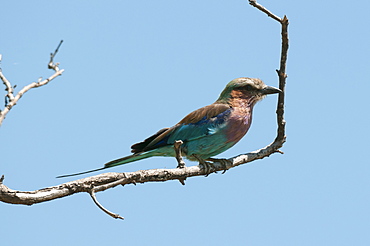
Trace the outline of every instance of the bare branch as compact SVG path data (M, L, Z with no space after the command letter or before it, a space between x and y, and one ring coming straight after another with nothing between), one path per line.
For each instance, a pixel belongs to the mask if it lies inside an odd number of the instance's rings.
M51 53L51 57L50 61L48 65L48 68L53 70L56 72L48 78L44 80L43 81L41 77L37 82L33 82L30 84L24 87L14 96L14 89L11 84L6 78L2 72L1 68L0 71L0 78L3 82L6 88L7 93L6 98L9 100L6 100L5 104L5 108L1 111L0 112L0 127L8 112L16 105L19 100L23 95L25 93L31 89L46 85L47 84L54 79L59 76L64 72L64 69L60 70L58 66L59 66L59 62L54 64L53 59L58 51L61 44L62 44L63 40L62 40L59 44L57 48L54 53Z
M279 78L279 88L284 92L279 94L278 99L277 112L277 116L278 132L277 139L283 140L283 137L285 142L285 124L284 115L285 93L285 88L287 75L286 72L286 67L287 57L289 45L288 32L288 28L289 22L286 16L285 15L281 22L282 28L281 32L282 38L281 56L280 63L280 67L277 71Z
M115 187L119 185L153 182L162 182L172 180L184 180L189 177L202 176L209 174L207 170L200 165L194 166L171 169L158 169L142 170L134 172L117 173L111 172L93 176L69 182L55 186L33 191L21 191L13 190L4 185L3 182L0 182L0 201L7 203L30 205L56 199L68 196L76 193L85 192L90 193L93 186L94 192L98 192ZM212 171L220 171L229 169L255 160L264 158L276 152L282 145L281 141L280 143L274 143L262 149L252 152L231 158L226 161L214 162Z
M273 19L277 21L281 24L282 28L281 32L282 40L281 54L280 63L280 67L277 71L279 78L279 89L284 92L279 94L278 99L277 112L276 110L277 116L277 123L278 125L277 136L275 140L271 145L276 144L282 146L286 140L285 131L284 108L285 94L285 87L287 75L286 72L286 67L287 57L289 45L288 32L288 28L289 22L287 17L285 16L282 18L278 17L261 5L255 0L249 0L250 5L255 7L266 14ZM277 150L276 150L276 152L282 152Z

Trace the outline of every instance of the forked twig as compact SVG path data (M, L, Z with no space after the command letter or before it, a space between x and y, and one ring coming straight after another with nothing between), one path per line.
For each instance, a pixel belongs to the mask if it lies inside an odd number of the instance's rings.
M52 69L56 72L48 78L43 80L39 78L38 82L33 82L30 84L24 87L14 96L14 89L8 79L6 78L1 69L0 70L0 78L3 82L6 88L7 93L5 97L5 105L4 109L0 111L0 127L8 112L16 105L19 100L23 95L25 93L31 89L46 85L47 84L54 79L62 74L65 71L59 69L59 63L54 63L53 59L58 51L63 41L63 39L59 44L57 48L54 53L51 53L50 61L48 65L48 69ZM0 62L1 60L1 55L0 57Z

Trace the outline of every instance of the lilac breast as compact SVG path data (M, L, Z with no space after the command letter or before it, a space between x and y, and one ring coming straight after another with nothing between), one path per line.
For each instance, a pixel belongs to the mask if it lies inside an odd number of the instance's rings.
M245 109L245 108L242 110L235 109L231 114L229 119L228 120L228 126L226 131L227 141L228 142L236 143L237 142L246 134L250 127L252 118L252 109L250 108Z

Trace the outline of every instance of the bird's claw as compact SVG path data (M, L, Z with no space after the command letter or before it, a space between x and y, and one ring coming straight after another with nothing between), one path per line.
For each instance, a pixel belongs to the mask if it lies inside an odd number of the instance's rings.
M182 159L181 161L178 161L178 162L177 168L181 168L180 169L185 167L185 163Z
M202 163L200 163L206 171L207 174L204 176L206 177L210 176L208 175L214 172L215 173L217 173L217 171L213 171L213 172L211 171L212 169L215 170L215 165L214 167L213 163L205 161Z
M217 173L215 166L214 167L213 163L205 161L205 160L200 157L196 155L192 155L199 161L199 163L203 168L204 170L205 168L205 173L206 173L205 177L208 177L208 175L214 172ZM215 171L210 171L213 170Z
M206 160L214 162L219 162L222 166L224 170L223 170L222 174L224 174L229 168L228 166L233 163L227 159L221 158L220 159L214 158L209 158Z

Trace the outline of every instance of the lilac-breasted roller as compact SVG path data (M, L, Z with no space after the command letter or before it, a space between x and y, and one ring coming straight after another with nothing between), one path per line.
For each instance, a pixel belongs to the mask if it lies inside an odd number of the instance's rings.
M180 148L181 155L192 161L199 161L206 160L221 153L235 145L247 132L251 126L253 106L267 95L282 92L277 88L265 85L261 79L243 77L235 79L228 83L218 98L214 103L194 111L189 114L174 126L167 128L163 128L153 135L142 141L131 146L131 151L133 154L107 163L101 168L75 174L59 176L64 177L87 173L112 167L155 156L165 156L176 157L174 145L176 141L181 140L182 144Z

